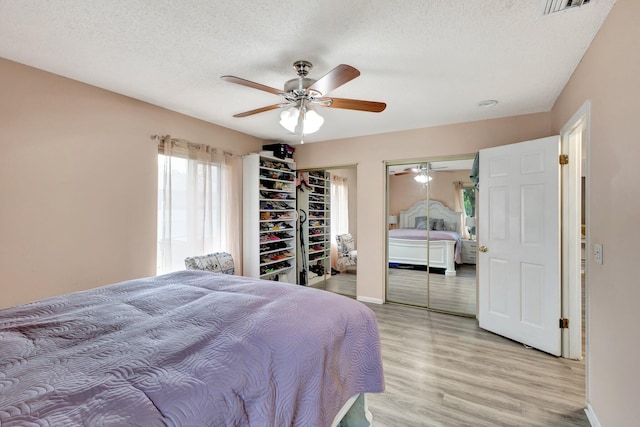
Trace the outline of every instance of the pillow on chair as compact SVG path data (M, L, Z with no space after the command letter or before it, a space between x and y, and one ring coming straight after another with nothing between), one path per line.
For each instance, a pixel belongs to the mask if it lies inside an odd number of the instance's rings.
M338 246L338 252L340 256L347 256L350 252L354 250L354 240L351 234L347 233L348 234L337 235L336 238Z
M200 256L188 257L185 260L186 269L199 270L229 274L233 275L235 272L233 259L230 253L223 252L219 252Z
M337 235L336 238L338 249L338 258L337 262L338 266L343 268L350 265L356 265L357 261L357 250L354 249L354 240L352 234L346 233L348 234Z

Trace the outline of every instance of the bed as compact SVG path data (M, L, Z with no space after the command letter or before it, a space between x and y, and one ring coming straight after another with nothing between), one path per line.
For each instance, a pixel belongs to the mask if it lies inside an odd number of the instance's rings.
M399 213L398 229L389 230L388 247L389 263L427 266L444 270L446 276L456 276L455 265L461 263L461 241L462 213L453 211L448 208L440 202L434 200L428 201L420 200L407 210Z
M253 426L335 426L345 413L354 420L354 402L362 404L364 393L383 392L384 384L377 323L373 311L358 301L324 291L295 285L203 271L187 270L165 275L129 281L0 310L0 423L3 427L36 425ZM371 417L361 408L364 417Z

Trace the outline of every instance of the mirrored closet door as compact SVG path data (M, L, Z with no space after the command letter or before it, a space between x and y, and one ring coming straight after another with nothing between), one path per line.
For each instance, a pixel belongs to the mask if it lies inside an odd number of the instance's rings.
M388 166L387 205L388 230L387 245L388 268L386 292L386 301L428 307L428 248L426 244L428 230L419 221L428 219L421 212L428 200L429 187L420 181L429 181L429 172L425 164L405 164Z
M450 160L425 161L408 164L388 165L388 227L387 250L388 260L387 301L420 306L439 311L472 316L476 315L475 242L475 190L469 176L473 159L455 159Z
M298 264L299 284L313 287L356 298L357 264L357 171L356 166L348 167L298 170L298 225L301 237L298 243Z

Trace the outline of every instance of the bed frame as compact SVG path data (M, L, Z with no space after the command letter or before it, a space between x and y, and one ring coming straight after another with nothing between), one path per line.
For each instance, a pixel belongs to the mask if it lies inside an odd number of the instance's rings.
M455 241L444 240L440 241L427 241L404 239L398 239L389 237L388 244L389 263L420 265L445 269L445 276L455 276ZM428 205L426 200L417 201L409 210L399 212L399 228L415 228L415 217L426 216L433 218L441 218L450 225L451 231L461 232L462 213L452 211L440 202L431 200Z

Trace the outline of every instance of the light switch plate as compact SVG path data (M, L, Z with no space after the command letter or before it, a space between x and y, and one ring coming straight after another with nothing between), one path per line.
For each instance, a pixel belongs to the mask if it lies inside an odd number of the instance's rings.
M603 245L601 244L596 243L595 245L594 243L594 256L595 262L599 264L603 264Z

